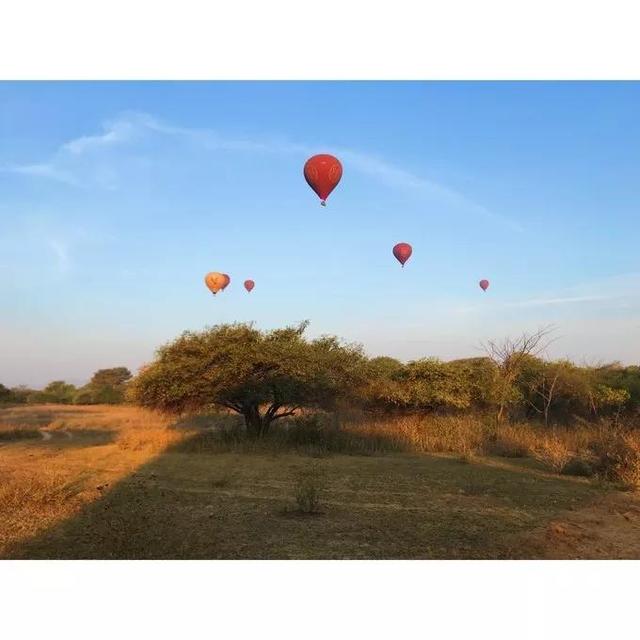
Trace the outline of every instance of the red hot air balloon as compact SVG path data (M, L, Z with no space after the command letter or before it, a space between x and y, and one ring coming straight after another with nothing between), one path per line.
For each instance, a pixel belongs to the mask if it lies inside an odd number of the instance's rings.
M412 254L412 247L407 243L397 243L393 248L393 254L403 267L406 262Z
M482 290L485 291L488 289L489 285L489 281L485 279L481 279L483 280L480 280L479 285Z
M225 273L223 273L222 276L223 276L225 280L224 283L221 288L222 288L222 290L226 289L226 288L229 284L231 280L229 275Z
M244 281L244 286L247 291L247 292L251 292L255 285L255 283L253 280L249 279Z
M321 199L321 205L326 207L326 200L329 195L338 184L342 176L342 166L339 160L334 156L327 154L321 154L310 157L305 163L303 172L306 180L309 185Z

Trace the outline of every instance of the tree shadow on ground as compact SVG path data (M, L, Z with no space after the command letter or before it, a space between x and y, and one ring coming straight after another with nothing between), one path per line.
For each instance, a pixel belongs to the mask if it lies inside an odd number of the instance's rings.
M262 442L215 440L210 432L200 432L169 448L118 483L71 518L10 550L7 557L51 559L274 559L302 558L333 559L516 558L533 557L530 550L518 545L518 537L565 510L580 507L602 495L602 490L587 481L544 474L518 462L503 466L479 459L467 465L453 458L402 453L379 455L340 455L327 451L315 460L312 448L279 446L278 441ZM314 517L282 517L294 511L299 471L310 472L320 494L321 514Z

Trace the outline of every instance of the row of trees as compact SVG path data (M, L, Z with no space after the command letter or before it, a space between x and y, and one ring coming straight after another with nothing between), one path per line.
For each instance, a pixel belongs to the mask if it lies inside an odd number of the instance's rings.
M9 389L0 383L0 403L27 404L47 403L70 404L118 404L125 401L126 387L132 376L131 372L125 367L117 367L108 369L102 369L95 372L88 384L78 387L61 380L51 382L42 390L34 390L24 386Z
M415 411L478 411L495 413L496 420L500 422L509 418L528 419L536 418L546 423L566 423L577 417L590 420L599 416L637 413L640 409L640 367L625 367L615 364L599 367L581 367L567 360L551 361L529 355L521 360L516 370L498 365L488 357L442 362L435 359L425 359L403 364L388 358L371 360L376 374L367 391L366 403L381 409Z
M569 422L578 416L585 419L640 412L640 367L626 367L616 364L598 367L582 367L568 361L550 361L541 356L549 343L550 330L546 329L511 340L487 343L484 357L445 362L435 359L423 359L406 363L387 357L367 358L359 346L342 344L335 336L309 340L303 336L307 324L263 333L248 324L221 325L201 332L188 332L159 350L155 361L143 369L130 385L129 398L140 405L169 412L180 413L221 406L243 415L249 433L258 436L266 434L273 422L304 407L315 407L332 410L340 400L369 409L410 412L446 412L479 411L493 414L498 422L509 418L538 419L546 423Z
M484 356L445 362L431 358L404 363L389 357L367 358L359 346L344 344L332 336L309 340L304 335L307 323L263 333L250 324L221 325L199 332L188 332L159 349L155 361L143 368L134 380L126 367L98 370L86 386L78 388L59 380L51 383L42 391L0 388L0 402L117 403L127 400L148 407L174 413L200 411L218 406L241 414L251 435L266 435L274 422L303 408L335 409L341 401L370 410L393 412L480 412L493 415L498 422L510 419L534 419L546 424L569 423L577 417L588 420L604 416L640 415L640 367L615 364L585 367L566 360L551 361L542 356L550 342L551 331L546 329L511 340L487 343Z

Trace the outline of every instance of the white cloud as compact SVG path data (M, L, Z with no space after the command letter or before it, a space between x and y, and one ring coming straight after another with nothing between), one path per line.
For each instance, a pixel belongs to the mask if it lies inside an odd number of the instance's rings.
M66 151L72 154L79 155L99 149L129 142L133 140L142 127L148 126L147 122L148 118L142 114L126 114L115 120L103 124L103 133L95 135L83 136L70 141L62 145L59 151Z
M5 168L6 171L51 179L75 186L82 186L89 182L108 189L116 188L117 182L114 168L110 170L102 164L92 172L89 181L87 175L88 167L87 156L115 147L132 145L149 133L159 135L180 138L207 150L243 153L259 153L308 156L316 152L312 147L278 138L249 139L227 137L211 129L181 127L170 124L145 113L128 112L105 124L101 133L82 136L64 143L47 162ZM351 170L370 176L394 188L417 193L490 220L513 231L524 230L517 222L493 212L451 188L415 174L379 157L353 149L328 147L326 151L336 153Z

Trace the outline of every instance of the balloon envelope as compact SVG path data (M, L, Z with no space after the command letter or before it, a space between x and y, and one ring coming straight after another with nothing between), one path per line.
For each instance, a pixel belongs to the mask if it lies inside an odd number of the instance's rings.
M245 289L249 292L251 292L255 285L255 283L253 280L249 279L245 281L244 284Z
M211 272L207 273L204 279L206 285L209 289L214 295L219 291L223 289L228 283L225 279L225 275L221 273L217 272Z
M485 291L488 289L489 285L489 281L485 279L484 279L479 282L479 286Z
M231 280L229 275L225 273L222 274L222 275L224 279L224 282L222 286L222 290L227 289L225 288L229 285L230 281Z
M412 254L412 247L407 243L397 243L393 248L393 254L395 257L401 264L403 266Z
M327 154L320 154L311 157L306 161L303 172L306 180L309 185L320 198L323 205L330 194L340 181L342 174L342 166L339 160L334 156Z

